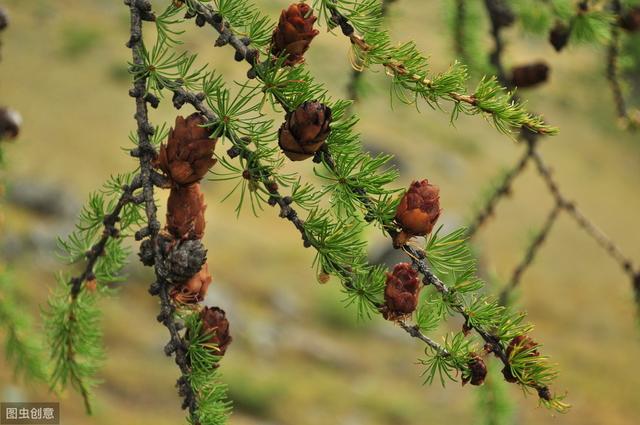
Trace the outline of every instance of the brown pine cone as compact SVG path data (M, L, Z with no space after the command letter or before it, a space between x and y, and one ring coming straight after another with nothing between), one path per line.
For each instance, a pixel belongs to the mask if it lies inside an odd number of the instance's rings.
M210 128L202 127L207 121L206 117L198 113L194 113L185 119L181 116L176 117L175 127L170 130L167 144L161 145L158 157L155 162L155 166L161 170L177 185L188 185L200 181L206 174L210 167L217 161L212 157L217 140L209 138L212 132Z
M287 55L284 65L291 66L304 62L304 55L314 37L320 32L312 27L317 19L313 14L313 11L309 5L304 3L294 3L287 9L282 11L279 22L272 36L271 53L276 56Z
M387 273L386 285L384 293L385 303L382 309L383 317L388 320L395 320L411 314L416 309L418 302L418 296L420 288L420 282L418 278L418 273L413 269L409 263L400 263L394 266L393 273Z
M204 215L206 208L204 201L204 196L200 189L200 185L196 183L188 186L178 186L171 188L170 194L168 198L166 220L166 229L175 239L200 239L204 236L205 224L205 219Z
M12 109L3 107L0 110L0 140L10 140L14 139L18 136L22 122L22 118L20 114L16 111Z
M512 70L512 76L511 80L513 85L519 88L533 87L547 81L550 69L546 63L542 62L538 62L530 64L514 67Z
M623 14L619 18L619 23L620 27L629 32L634 32L640 30L640 5L629 9Z
M397 208L395 217L397 224L403 229L394 238L394 246L398 248L404 245L410 237L427 235L431 232L440 215L441 211L439 201L439 190L437 186L431 185L427 179L420 181L414 181L402 198Z
M211 334L207 342L215 346L216 354L220 356L224 355L229 345L232 341L229 331L229 323L223 310L217 307L206 307L200 312L200 316L202 323L202 332L206 334Z
M543 62L536 62L526 65L516 66L511 71L511 83L515 86L521 88L536 86L545 82L549 76L549 65Z
M212 278L208 270L208 264L204 263L201 270L184 283L175 286L171 289L170 294L171 298L176 302L182 304L195 304L204 300L209 286L212 282Z
M562 22L557 22L549 34L549 41L556 51L559 52L565 48L569 40L571 32L570 28Z
M470 358L467 364L469 369L469 374L462 377L462 383L463 387L468 381L472 385L478 386L483 384L485 380L487 373L487 368L485 363L483 359L475 353L470 353Z
M285 120L279 130L279 146L290 160L295 161L299 161L307 159L313 156L323 145L330 133L330 125L332 118L332 113L330 108L320 102L314 101L312 102L305 102L294 111L287 113Z

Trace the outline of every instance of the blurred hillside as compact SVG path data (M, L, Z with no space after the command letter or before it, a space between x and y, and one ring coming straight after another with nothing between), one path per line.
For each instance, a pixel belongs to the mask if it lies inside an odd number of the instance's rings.
M206 183L208 229L205 243L214 280L207 302L227 310L234 339L221 367L236 405L232 425L407 425L453 423L476 424L483 416L475 410L477 389L454 385L423 387L415 359L421 355L421 346L383 320L364 323L355 320L355 311L343 308L338 284L318 285L311 265L313 252L302 249L298 234L271 209L256 218L246 209L237 220L234 200L218 203L234 183L212 182ZM36 316L59 267L53 253L55 237L67 233L82 202L112 174L131 170L136 163L121 149L134 125L126 65L131 53L124 46L128 32L128 13L121 1L85 0L1 0L13 19L4 35L0 68L0 101L21 111L25 122L21 139L7 148L8 167L4 173L10 189L23 194L36 185L52 200L64 200L55 212L38 212L15 203L6 205L2 243L20 282L24 298ZM567 415L556 417L510 387L515 407L513 424L636 425L640 416L640 374L636 373L640 349L630 281L574 223L563 216L523 282L519 301L537 327L533 337L545 343L545 350L561 367L556 391L568 390L573 409ZM564 189L583 210L629 254L640 260L640 233L636 227L640 204L640 138L617 129L610 94L603 76L604 52L588 48L573 48L559 56L544 41L524 39L513 31L520 41L507 47L507 58L515 64L544 58L552 65L551 83L524 96L530 99L529 107L562 129L559 136L543 141L541 149ZM494 176L514 162L524 147L497 132L480 117L462 118L454 129L445 113L395 104L390 110L387 80L381 73L365 76L369 92L356 109L361 117L360 130L368 147L393 153L401 164L402 184L418 178L428 178L440 186L446 228L465 224ZM96 399L95 417L85 417L78 397L71 392L62 398L63 425L160 424L184 423L174 386L178 370L162 352L167 330L156 323L157 301L145 292L152 275L134 260L118 296L104 302L107 357ZM494 218L476 240L487 273L505 282L519 260L533 230L541 225L553 201L531 168L516 182L513 197L500 205ZM393 5L389 20L396 41L412 39L431 56L433 72L445 69L453 59L441 1L401 0ZM343 95L350 71L345 40L323 32L314 42L306 60L313 73L337 98ZM244 78L247 66L234 62L229 49L213 48L214 33L188 25L184 47L200 53L199 61L219 70L228 81ZM16 384L7 364L0 357L0 399L53 400L44 388ZM152 114L153 123L172 123L176 113L166 104ZM288 1L258 0L274 19ZM372 251L382 251L385 242L372 233ZM296 167L311 177L308 163Z

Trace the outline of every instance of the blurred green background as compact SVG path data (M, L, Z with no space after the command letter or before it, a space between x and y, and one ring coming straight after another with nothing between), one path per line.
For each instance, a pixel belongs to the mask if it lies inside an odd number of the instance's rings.
M319 285L311 267L313 251L302 249L298 233L268 208L257 219L246 210L236 219L233 201L218 203L233 183L209 182L204 185L208 202L206 242L214 281L206 302L227 310L234 339L221 367L236 406L232 425L414 425L426 423L483 423L484 414L477 408L478 388L457 385L422 387L418 359L422 346L382 319L358 323L354 310L344 308L337 282ZM20 139L7 147L7 167L4 174L10 200L3 207L2 247L18 279L20 294L36 318L60 266L54 258L55 236L68 233L82 202L112 174L131 170L136 164L122 149L134 125L127 62L128 9L118 0L3 0L12 21L4 35L0 68L0 102L21 111L25 121ZM537 326L533 334L562 370L555 391L568 391L573 410L560 417L538 407L534 397L524 398L516 386L507 388L514 405L509 423L518 424L636 425L640 417L640 344L630 280L568 217L562 216L532 268L525 275L517 303ZM543 111L546 118L562 130L559 136L542 141L541 152L553 167L562 189L632 257L640 260L639 229L640 138L618 129L604 73L604 50L575 47L558 56L545 41L528 38L511 28L506 56L512 65L544 58L552 67L551 81L539 90L524 93L532 110ZM524 147L497 132L480 117L463 118L452 128L446 113L389 104L388 82L381 72L366 75L367 95L356 108L362 119L359 127L368 148L396 154L402 172L400 184L427 177L441 187L442 221L448 229L467 223L494 176L517 159ZM162 352L167 330L156 322L157 300L146 293L152 274L132 259L128 280L116 297L104 301L107 359L97 393L94 417L85 417L79 397L71 391L61 397L62 424L184 424L174 385L178 369ZM530 167L476 240L485 272L504 283L521 257L533 231L540 226L553 202L542 182ZM431 58L433 72L445 69L454 59L442 1L401 0L392 6L389 21L396 41L413 39ZM351 72L346 40L322 30L306 57L311 71L337 97L343 96ZM231 49L214 48L215 33L189 24L183 48L199 52L199 61L220 70L228 81L245 78L246 65L233 62ZM9 365L0 357L0 399L55 400L44 387L14 381ZM176 113L167 102L151 115L154 123L172 123ZM258 4L275 19L288 0L259 0ZM388 243L371 233L372 256L384 250ZM295 167L310 176L311 163Z

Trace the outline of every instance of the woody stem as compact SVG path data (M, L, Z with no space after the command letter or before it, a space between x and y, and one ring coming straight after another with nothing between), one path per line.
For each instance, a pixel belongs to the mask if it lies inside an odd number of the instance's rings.
M134 80L134 86L130 91L130 95L135 98L136 109L135 118L137 124L138 148L131 154L138 157L140 168L140 177L147 221L147 226L136 233L136 240L148 239L153 250L156 280L150 287L150 293L160 296L161 307L158 319L170 332L170 340L164 351L168 355L175 353L175 361L181 371L181 376L177 382L180 394L184 399L182 408L188 408L192 417L198 409L197 401L188 379L190 371L186 343L179 332L181 326L177 323L174 315L175 309L168 295L168 283L158 274L158 266L163 260L157 240L160 228L154 196L154 186L160 182L153 170L153 161L157 153L150 139L155 130L149 121L147 103L149 99L146 95L147 78L143 76ZM144 62L142 55L144 47L142 36L142 27L143 17L150 19L152 15L152 9L150 0L125 0L125 4L129 6L131 19L130 38L127 45L132 51L133 64L137 66L143 66Z

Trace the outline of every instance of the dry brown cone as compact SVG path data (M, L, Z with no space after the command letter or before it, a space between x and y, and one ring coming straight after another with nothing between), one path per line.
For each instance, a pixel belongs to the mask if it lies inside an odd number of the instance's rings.
M279 130L279 146L287 157L293 161L300 161L313 157L318 150L322 147L330 133L330 125L332 118L332 113L329 107L317 101L305 102L294 111L287 113L285 120Z
M512 84L519 88L534 87L548 80L550 68L545 62L537 62L530 64L514 67L512 70L512 76L511 80Z
M166 229L175 239L200 239L204 236L205 224L205 215L206 205L204 201L204 196L200 189L200 185L196 183L188 186L176 186L171 188L170 194L168 199L166 221Z
M426 180L413 182L402 198L396 210L395 220L402 230L394 237L394 245L397 249L402 246L411 238L415 236L424 236L432 232L433 228L439 217L441 212L439 201L439 191L438 187L431 184Z
M212 278L208 270L208 264L205 262L201 270L184 283L175 286L171 289L170 294L171 298L178 303L183 304L195 304L204 300L209 286L212 282Z
M571 33L571 28L562 22L557 22L550 32L549 35L549 41L557 52L559 52L565 48L569 40Z
M232 340L229 331L229 323L223 310L217 307L206 307L201 311L200 316L202 323L202 332L210 335L207 343L211 344L215 350L217 355L223 356Z
M317 19L313 14L313 11L309 5L304 3L294 3L287 9L282 11L279 22L272 36L271 52L276 56L288 55L283 65L292 66L304 62L304 55L314 37L320 32L312 27Z
M208 120L200 113L194 113L185 119L181 116L176 117L175 126L170 131L167 143L161 145L158 157L155 162L155 166L161 170L177 185L188 185L198 182L205 176L209 169L216 161L213 157L216 140L210 139L211 129L203 126Z
M463 387L467 383L471 383L471 385L478 386L483 384L485 380L487 373L487 368L485 363L483 359L474 352L470 353L470 358L467 364L469 369L468 375L462 377L462 383Z
M384 293L385 303L382 309L383 317L388 320L396 320L411 314L417 308L420 286L420 282L418 278L418 273L413 269L409 263L400 263L394 266L393 273L387 273L386 285Z

